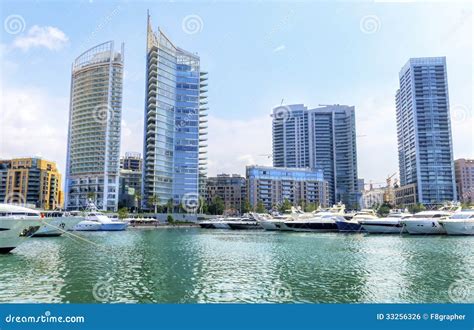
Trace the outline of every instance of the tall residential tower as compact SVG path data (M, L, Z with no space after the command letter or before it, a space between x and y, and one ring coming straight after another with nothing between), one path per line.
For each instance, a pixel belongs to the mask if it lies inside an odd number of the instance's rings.
M324 180L328 181L328 187L329 203L335 203L341 201L349 208L356 208L360 195L358 188L357 161L355 123L355 110L353 106L339 105L328 105L313 109L309 109L302 104L296 104L277 107L273 109L273 166L278 167L322 169L324 176Z
M119 168L121 124L122 92L124 55L124 43L116 52L113 40L94 47L81 54L74 62L72 68L68 142L67 153L66 176L65 207L71 210L84 208L90 198L101 210L116 210L118 202Z
M448 84L445 57L434 57L430 58L411 58L399 72L400 87L396 94L396 105L399 169L401 186L415 184L418 202L429 205L439 204L446 201L456 200L456 189L454 171L449 106Z
M175 46L160 29L154 32L148 15L147 36L146 95L145 106L144 139L143 180L142 199L146 208L148 199L154 196L158 198L160 205L172 200L175 206L179 204L184 197L189 196L196 199L199 194L203 193L207 167L206 143L207 125L207 103L206 88L207 73L202 71L200 67L200 57Z

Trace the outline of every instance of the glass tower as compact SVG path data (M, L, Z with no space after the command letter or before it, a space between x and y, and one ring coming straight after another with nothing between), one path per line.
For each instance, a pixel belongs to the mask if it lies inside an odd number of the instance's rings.
M66 173L65 207L71 210L84 208L90 199L102 210L116 210L118 202L119 168L121 124L122 91L124 56L124 44L122 43L120 51L115 51L113 40L91 48L79 56L73 63L72 70L68 138Z
M355 122L355 112L354 107L342 105L331 105L310 109L301 104L276 107L273 111L273 166L278 167L322 169L324 176L324 180L328 181L328 188L329 202L334 203L341 201L349 208L356 208L359 197L357 171L357 160Z
M445 201L456 200L456 191L453 164L452 142L449 109L449 102L446 63L445 57L434 57L430 58L411 58L399 72L400 87L396 94L396 107L398 147L400 182L402 186L415 183L419 202L425 204L439 204Z
M207 73L200 71L200 57L175 46L160 29L154 32L148 15L147 40L147 70L144 140L143 200L145 208L149 199L154 196L158 198L159 204L165 204L172 199L174 206L178 205L184 196L193 195L196 199L202 188L202 184L206 174L206 133L207 103L206 88Z

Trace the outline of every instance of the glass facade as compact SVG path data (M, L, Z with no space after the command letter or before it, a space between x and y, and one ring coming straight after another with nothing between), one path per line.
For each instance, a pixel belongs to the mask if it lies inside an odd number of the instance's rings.
M206 174L205 141L207 116L205 112L206 97L206 73L200 71L200 61L199 57L175 46L163 33L160 29L154 32L148 19L147 58L147 75L144 138L143 200L146 208L146 201L153 196L157 196L161 205L173 200L174 205L179 205L184 195L191 194L197 195L201 189L202 179Z
M123 70L123 64L124 44L119 52L114 51L114 42L110 41L92 48L82 54L74 61L72 71L66 174L65 208L70 209L81 209L87 206L88 199L92 199L98 208L105 210L116 210L118 201L119 167Z
M456 200L456 189L454 175L449 107L449 102L446 67L446 59L442 57L410 59L400 72L400 87L396 94L398 151L400 178L401 185L416 184L418 201L424 204L438 204L448 201Z
M313 109L309 109L301 104L276 107L273 111L273 163L275 167L292 167L299 168L306 167L323 170L324 179L328 181L329 202L334 203L341 201L349 208L356 208L360 195L358 188L355 119L355 112L354 107L339 105L331 105Z

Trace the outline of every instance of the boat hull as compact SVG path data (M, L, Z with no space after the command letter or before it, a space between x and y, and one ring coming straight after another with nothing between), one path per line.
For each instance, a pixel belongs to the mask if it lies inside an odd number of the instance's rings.
M290 222L285 222L285 224L289 229L293 231L310 232L336 232L338 231L338 227L335 222L308 222L288 221Z
M262 227L257 223L237 223L239 222L233 223L229 222L228 225L231 228L229 229L238 230L242 230L257 229L261 229Z
M44 219L45 224L31 237L53 237L62 235L66 231L73 230L74 226L85 219L83 217L79 217L65 216L66 217L46 218Z
M360 223L344 221L336 221L336 224L339 232L359 232L364 231Z
M448 235L474 235L474 221L452 221L447 221L441 222L441 224L445 230Z
M100 231L101 229L101 224L97 222L94 222L85 220L80 222L76 225L73 228L74 231Z
M38 219L26 219L4 218L0 218L0 253L8 253L19 245L28 237L32 235L41 227L42 223L41 219L38 216Z
M127 229L128 225L127 223L102 223L100 227L100 231L123 231Z
M411 220L404 221L403 224L404 227L409 234L416 235L437 235L446 234L446 231L437 220L417 220L409 219Z
M372 224L362 224L362 229L368 233L375 234L400 234L404 232L404 227L400 224L388 224L378 223L374 223Z

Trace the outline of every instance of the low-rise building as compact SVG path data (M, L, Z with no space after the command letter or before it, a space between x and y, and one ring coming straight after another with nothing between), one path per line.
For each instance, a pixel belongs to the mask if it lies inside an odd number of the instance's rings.
M126 152L125 155L120 158L120 169L137 171L141 171L142 169L142 158L140 153L136 152Z
M329 203L328 182L324 180L323 171L318 169L298 168L287 168L251 165L246 167L247 190L247 194L250 206L254 209L260 201L267 210L271 210L287 200L295 206L299 205L303 203L307 204L311 203L327 207Z
M0 161L0 193L5 203L28 205L47 210L51 210L63 207L63 202L64 196L61 187L61 176L58 170L55 162L50 161L35 157L31 158L17 158L10 160L4 160Z
M405 207L412 206L418 203L417 194L417 188L416 184L409 184L396 188L394 188L395 202L396 206L401 207Z
M371 188L373 189L363 191L362 194L360 205L361 208L365 208L366 209L371 208L382 205L384 202L384 198L386 190L385 188Z
M243 176L236 174L228 175L230 174L220 174L215 177L208 177L206 184L206 199L208 206L217 197L223 200L225 207L224 213L229 214L239 214L242 212L246 198L246 180Z
M474 159L458 159L454 161L455 169L455 177L458 195L459 200L464 203L474 203Z

